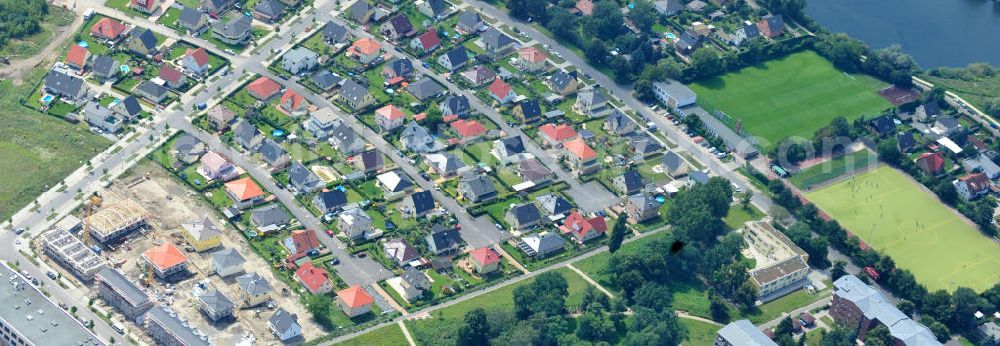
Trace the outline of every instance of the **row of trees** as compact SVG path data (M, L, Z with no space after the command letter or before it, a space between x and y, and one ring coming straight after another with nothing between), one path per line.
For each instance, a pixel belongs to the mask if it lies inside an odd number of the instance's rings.
M0 48L4 47L10 39L19 39L40 32L42 29L41 24L42 19L49 13L48 3L44 0L0 0Z

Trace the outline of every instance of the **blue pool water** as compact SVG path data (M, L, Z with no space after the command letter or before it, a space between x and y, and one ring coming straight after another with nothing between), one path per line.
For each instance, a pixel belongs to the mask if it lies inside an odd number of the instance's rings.
M659 195L655 197L655 199L656 201L661 204L665 203L665 199L664 196Z
M276 129L272 131L272 136L276 137L280 137L284 135L284 131L279 129Z
M84 48L88 48L88 42L82 40L78 42L78 45Z

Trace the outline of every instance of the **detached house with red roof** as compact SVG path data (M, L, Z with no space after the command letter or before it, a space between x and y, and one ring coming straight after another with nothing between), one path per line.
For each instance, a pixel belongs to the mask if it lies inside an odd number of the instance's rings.
M347 52L347 54L359 62L366 64L371 63L381 56L381 45L376 41L370 38L366 37L354 42Z
M915 161L916 165L927 175L934 176L942 172L944 164L944 159L942 154L938 152L933 153L923 153Z
M988 177L983 173L974 173L962 177L952 182L956 190L961 197L966 201L970 201L988 193L991 189L991 183Z
M390 104L376 110L376 122L384 131L390 131L399 127L403 124L405 117L404 112L397 107L391 104Z
M411 40L410 45L411 48L421 53L428 53L436 49L440 46L441 41L436 30L432 28L426 32Z
M174 274L185 270L188 263L188 258L175 246L172 243L168 242L161 245L153 247L144 252L142 256L146 263L152 267L156 275L162 279Z
M207 51L202 47L195 49L187 49L181 61L181 66L188 71L196 75L204 75L208 73L210 67L209 64L209 57Z
M337 304L346 315L351 318L367 313L371 312L371 306L374 302L374 299L359 285L355 285L348 288L337 292Z
M544 144L553 147L558 147L564 143L573 139L577 138L577 133L573 128L565 124L555 125L548 123L539 127L539 134L542 139L544 139Z
M546 67L547 54L538 48L531 46L518 49L518 57L514 64L526 72L542 72L546 70L547 66Z
M292 232L290 236L283 241L283 245L293 254L304 253L308 253L312 251L317 250L322 246L318 239L315 230L297 230Z
M130 0L130 7L136 10L146 14L151 14L157 9L158 5L158 0Z
M502 80L498 76L488 88L491 97L498 101L502 104L508 103L513 101L517 96L512 87Z
M303 96L290 89L287 89L280 99L279 105L284 111L293 115L301 115L305 113L305 107L306 103Z
M487 274L495 272L500 269L500 256L492 249L488 247L482 247L469 252L470 256L470 261L476 273L481 274Z
M249 95L263 102L267 102L272 97L276 95L281 90L281 85L267 77L260 77L252 82L247 86Z
M182 87L186 84L187 80L186 76L180 71L168 65L164 65L161 69L158 77L164 81L166 86L174 89L178 89Z
M296 279L312 294L325 294L331 292L333 289L333 283L329 279L329 275L324 269L316 267L310 261L306 261L295 272Z
M235 202L235 206L241 209L246 209L264 200L264 192L251 178L246 177L241 179L231 181L226 183L225 186L227 195Z
M460 119L452 122L450 125L453 130L460 136L460 140L464 143L468 143L482 137L487 131L485 127L481 123L476 120L470 120Z
M106 17L99 19L91 28L91 35L97 38L114 41L121 37L127 28L124 24L116 20Z
M597 159L597 154L582 138L577 138L563 144L564 154L577 175L581 176L594 173L600 170L601 166Z
M73 68L81 71L85 69L90 60L91 55L90 51L86 48L76 44L75 44L70 47L65 60L67 65Z
M560 228L562 234L570 234L578 243L583 244L590 240L599 237L607 232L607 225L605 220L602 216L597 216L587 219L577 211L573 211L566 218Z

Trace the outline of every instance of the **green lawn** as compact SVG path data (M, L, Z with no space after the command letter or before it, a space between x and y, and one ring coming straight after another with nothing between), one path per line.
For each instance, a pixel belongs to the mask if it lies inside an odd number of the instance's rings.
M762 137L766 148L787 137L811 138L814 132L838 116L846 116L849 121L862 116L876 114L892 106L875 92L886 84L866 75L846 75L813 51L806 51L720 76L694 83L690 86L698 95L699 103L708 110L719 109L734 119L743 119L743 127L755 136Z
M728 215L722 220L732 229L737 229L742 227L748 221L758 220L764 217L764 213L751 204L748 206L749 210L743 208L739 203L735 205L731 206Z
M0 81L0 115L0 129L5 134L0 140L0 172L7 172L0 176L0 220L6 220L16 211L29 204L37 196L59 182L89 159L109 146L109 142L101 137L92 134L83 126L74 126L58 118L46 115L23 106L18 102L18 98L27 96L32 93L31 89L44 75L47 70L37 69L24 77L23 85L14 86L10 78Z
M75 12L55 6L50 6L48 15L44 16L40 23L42 29L37 33L18 39L11 39L0 45L0 56L5 56L12 59L32 56L36 54L48 44L58 31L69 30L67 26L71 24L75 17Z
M935 196L924 190L903 173L885 166L876 169L815 191L806 193L806 197L821 209L874 248L891 256L898 267L908 269L930 290L945 289L952 290L960 286L969 287L981 292L1000 280L1000 271L995 270L1000 264L1000 246L986 238L974 227L954 211L940 203Z
M715 341L717 330L721 328L712 324L685 318L681 318L680 321L683 325L687 327L688 333L688 337L686 341L681 344L684 345L694 345L698 346L703 345L712 345Z
M467 312L477 308L482 308L486 310L513 310L513 292L516 287L530 283L530 280L524 280L501 288L489 293L478 296L457 304L431 312L431 318L406 322L418 344L426 344L426 340L438 340L442 336L432 334L446 331L455 334L459 325ZM571 307L579 304L585 289L589 284L579 275L565 267L555 270L567 279L569 295L567 299L567 305ZM455 325L455 328L448 328Z
M391 324L347 340L338 344L338 345L351 346L384 345L406 345L407 341L403 333L398 324Z
M830 160L824 162L808 168L789 178L788 180L800 189L807 190L813 186L832 180L838 177L866 167L870 164L876 161L875 154L865 149Z
M786 313L810 304L831 294L829 284L827 289L823 291L812 293L801 289L777 299L758 306L759 312L755 314L744 316L754 323L759 324L769 321L781 316L782 313Z

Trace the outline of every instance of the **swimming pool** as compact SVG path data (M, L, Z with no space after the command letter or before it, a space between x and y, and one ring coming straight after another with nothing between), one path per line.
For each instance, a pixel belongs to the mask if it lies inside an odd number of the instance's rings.
M84 48L88 48L88 42L82 40L78 42L78 45Z
M55 97L53 95L49 94L44 94L40 99L40 103L44 105L48 104L52 101L53 101Z
M677 36L674 34L670 32L668 32L664 34L668 39L673 40L677 39Z

